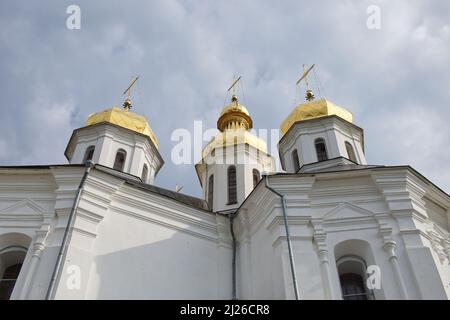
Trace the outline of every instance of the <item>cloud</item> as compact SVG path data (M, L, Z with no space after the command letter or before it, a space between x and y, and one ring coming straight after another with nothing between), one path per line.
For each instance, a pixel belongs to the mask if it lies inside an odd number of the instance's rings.
M448 144L450 133L450 128L446 125L447 119L443 117L440 113L432 109L421 106L407 106L393 110L384 110L379 117L371 119L368 127L373 130L370 138L368 142L371 151L369 152L371 160L378 164L395 165L402 165L409 164L422 173L425 173L436 184L441 187L448 185L448 180L450 176L450 166L444 165L450 162L450 153L444 152L442 148ZM374 133L382 136L382 139L373 137ZM439 134L437 134L437 128L439 128Z
M66 25L66 9L72 2L8 0L0 2L0 102L3 111L0 120L0 163L8 164L65 163L64 149L73 129L81 127L89 114L123 102L121 94L134 74L141 77L134 95L134 111L146 116L159 140L166 163L156 180L157 184L173 189L177 183L184 185L183 192L201 195L193 165L174 166L169 159L174 142L170 140L171 132L178 128L192 129L194 120L204 120L204 126L213 127L225 102L225 91L234 75L243 75L243 92L241 100L252 114L256 128L276 129L303 95L294 85L303 63L316 63L321 83L321 93L332 101L351 110L355 116L355 123L365 129L368 162L380 164L410 164L445 190L450 191L450 176L447 169L450 152L448 145L450 137L446 122L450 117L449 105L450 25L448 21L450 6L446 1L318 1L312 2L293 0L280 3L272 1L134 1L126 4L120 1L77 1L82 13L81 30L67 30ZM378 5L381 10L381 30L369 30L366 26L367 15L366 10L369 5Z

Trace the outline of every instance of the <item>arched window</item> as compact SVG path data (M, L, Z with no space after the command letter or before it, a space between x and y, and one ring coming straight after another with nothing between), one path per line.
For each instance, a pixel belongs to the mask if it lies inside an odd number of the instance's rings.
M19 275L22 265L22 263L16 263L5 268L2 276L0 280L0 300L9 300L13 291L14 287Z
M300 166L298 153L297 149L294 149L291 155L292 157L293 164L295 173L299 171L300 170Z
M255 188L258 183L260 179L260 173L257 169L253 169L253 187Z
M213 209L213 204L214 186L214 175L212 175L209 177L208 188L208 205L211 210Z
M236 167L232 165L228 169L228 176L227 174L228 182L228 204L233 204L237 203L237 194L236 175Z
M120 171L123 171L126 158L126 153L123 149L119 149L116 154L116 155L113 168Z
M328 160L328 156L327 154L325 142L323 138L319 138L315 140L315 147L318 161L321 161Z
M356 156L355 155L354 150L351 144L347 141L345 143L346 151L347 149L348 159L349 159L354 162L357 162Z
M336 262L341 286L342 296L343 300L367 300L373 298L373 296L369 294L365 284L366 280L366 264L364 260L358 256L348 255L350 256L343 256Z
M6 300L10 299L14 289L23 263L25 259L31 239L29 236L19 233L9 233L0 235L0 300ZM20 290L23 288L17 288Z
M89 146L86 150L83 162L84 164L85 162L93 159L94 149L95 151L95 146Z
M146 183L148 178L148 167L145 163L142 170L142 173L141 178L142 182Z

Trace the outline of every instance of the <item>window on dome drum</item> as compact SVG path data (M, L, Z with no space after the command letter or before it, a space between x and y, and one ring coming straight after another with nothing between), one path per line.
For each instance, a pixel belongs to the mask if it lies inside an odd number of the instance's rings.
M327 154L326 147L324 139L320 138L319 138L315 140L315 147L317 155L318 161L323 161L328 160L328 156Z
M88 161L93 159L93 155L95 150L95 147L93 146L89 146L86 150L83 162L84 163Z
M214 186L214 175L212 175L209 177L208 188L208 205L211 210L213 209L213 204Z
M340 258L337 262L338 272L341 286L342 296L343 300L365 300L374 299L373 293L368 290L365 284L366 280L366 265L363 259L357 256L345 256Z
M255 188L258 183L260 180L260 173L257 169L253 169L253 187Z
M145 164L144 164L141 177L142 182L146 183L147 182L148 174L148 166Z
M22 265L22 263L18 263L5 268L5 269L0 279L0 300L9 300L20 272Z
M347 141L346 140L345 145L347 151L348 157L351 161L356 162L357 162L356 156L355 155L354 150L351 144Z
M123 171L126 158L126 153L123 149L119 149L116 154L116 155L113 168L114 169L121 171Z
M291 155L292 157L293 164L295 173L299 171L300 169L300 165L299 160L298 153L297 149L294 149Z
M236 167L232 165L228 169L227 175L228 181L228 204L233 204L237 203L237 194L236 175Z

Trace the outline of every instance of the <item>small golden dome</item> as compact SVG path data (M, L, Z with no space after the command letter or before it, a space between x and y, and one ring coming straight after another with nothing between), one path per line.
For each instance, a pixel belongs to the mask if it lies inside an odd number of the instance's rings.
M253 125L252 120L248 111L243 105L239 104L237 97L233 94L230 104L224 107L217 122L217 128L222 132L226 129L238 129L240 128L248 130L252 129Z
M93 125L99 123L106 122L111 123L147 136L151 139L157 149L160 148L156 138L149 125L145 117L118 107L113 107L108 109L89 115L86 121L86 126Z
M280 127L281 132L281 136L284 136L289 129L297 122L326 116L335 115L351 123L353 122L353 118L352 113L345 109L336 105L325 99L321 99L319 100L315 100L304 103L297 106L282 123Z
M247 144L259 150L264 153L268 153L267 147L267 143L261 138L244 129L237 129L235 130L227 130L223 132L219 132L205 147L202 152L202 158L204 158L214 150L214 149L219 148L230 146L237 144Z

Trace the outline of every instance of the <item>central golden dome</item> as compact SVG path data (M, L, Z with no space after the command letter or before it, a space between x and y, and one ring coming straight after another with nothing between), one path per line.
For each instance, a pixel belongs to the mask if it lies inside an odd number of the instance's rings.
M217 122L217 128L222 132L227 129L240 129L240 128L248 130L252 129L253 123L249 113L247 109L243 105L239 104L237 97L233 94L230 104L224 107Z
M86 126L93 125L98 123L107 122L125 128L144 135L150 138L150 139L154 144L157 149L160 148L158 142L145 117L129 111L126 109L117 107L113 107L96 113L89 115L86 121Z
M202 157L203 159L215 149L238 144L246 144L250 145L266 154L267 152L267 145L264 140L250 132L253 127L253 122L247 109L247 108L240 104L239 104L237 96L233 95L230 104L225 106L222 111L217 122L217 127L220 131L205 147L202 152Z

